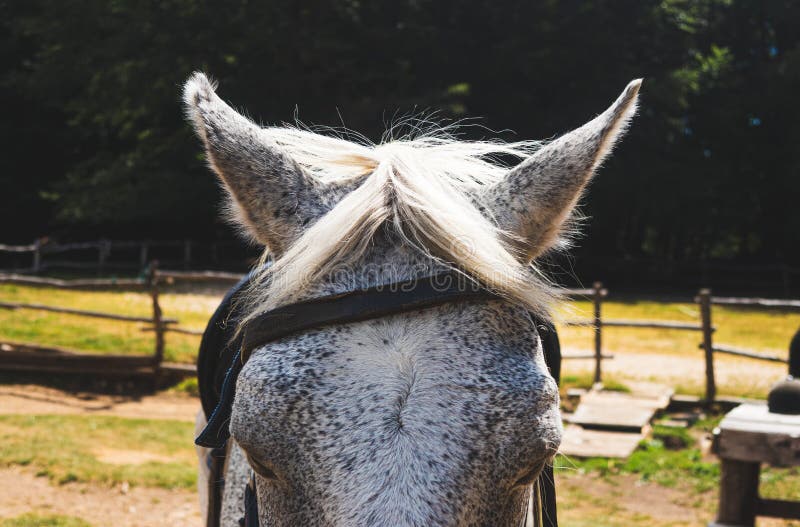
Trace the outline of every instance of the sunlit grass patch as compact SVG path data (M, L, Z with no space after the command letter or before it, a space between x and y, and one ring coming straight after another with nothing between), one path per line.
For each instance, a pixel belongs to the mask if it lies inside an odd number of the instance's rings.
M91 524L79 518L69 516L57 515L43 515L28 513L16 517L4 519L0 519L0 527L91 527Z
M786 357L789 342L800 325L800 312L795 311L755 308L733 308L725 306L714 306L712 312L712 323L718 328L713 337L715 342L764 351L776 351ZM700 356L698 345L702 338L700 332L662 329L625 328L605 327L603 331L603 348L610 353L659 352ZM700 324L699 306L692 303L666 303L641 300L628 301L609 301L603 303L603 319L618 319L672 321ZM569 327L562 324L558 328L561 341L572 347L591 349L593 345L593 330L589 328ZM567 304L562 310L562 316L566 319L589 319L592 312L592 303L585 301L575 301Z
M152 486L170 488L188 488L194 486L196 479L195 468L196 462L193 449L193 424L184 422L161 420L127 419L103 416L35 416L8 415L0 417L0 465L30 466L39 475L46 476L58 483L66 483L75 481L114 484L126 481L133 485ZM107 458L109 452L141 452L141 462L125 457L118 462L110 462Z
M140 355L154 354L154 332L142 330L148 324L127 322L23 309L14 310L0 309L0 340L52 346L87 352ZM0 285L0 301L41 304L148 318L152 316L152 301L148 292L118 291L80 291L10 285ZM165 318L178 318L181 327L202 330L221 299L218 295L174 294L168 291L161 295L160 303ZM195 360L200 340L197 336L167 333L165 356L167 361L191 362Z
M642 483L652 483L675 490L686 498L686 503L695 507L707 507L715 505L720 479L720 463L716 457L703 455L698 445L698 439L715 427L723 416L714 416L697 421L689 430L655 425L651 437L641 442L636 451L626 459L591 458L582 459L557 456L555 460L555 470L558 480L568 479L574 475L592 474L615 486L623 476L634 476ZM782 499L800 499L800 468L782 469L762 466L760 491L763 496Z

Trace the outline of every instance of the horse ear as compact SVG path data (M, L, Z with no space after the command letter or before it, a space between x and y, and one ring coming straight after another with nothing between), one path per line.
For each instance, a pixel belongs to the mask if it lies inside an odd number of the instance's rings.
M302 233L303 227L320 214L321 204L320 183L299 165L265 134L263 129L236 112L216 95L214 86L203 73L194 73L185 84L183 94L187 115L204 144L209 164L219 177L229 196L229 210L232 220L242 226L247 234L276 253L282 252Z
M549 143L509 172L503 180L485 190L482 201L496 220L500 228L513 235L528 261L540 255L556 244L563 227L570 216L585 187L596 169L609 154L618 138L623 134L635 112L641 78L629 83L617 100L604 112L593 120Z

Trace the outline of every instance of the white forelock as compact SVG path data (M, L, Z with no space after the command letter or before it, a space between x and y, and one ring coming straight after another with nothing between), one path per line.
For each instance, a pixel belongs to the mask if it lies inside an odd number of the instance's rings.
M514 235L498 228L478 201L476 189L497 183L508 171L507 161L525 159L540 147L540 142L460 141L443 128L414 137L406 137L379 144L372 144L364 140L356 142L293 127L262 128L264 140L275 145L324 183L356 182L358 186L315 223L266 270L259 273L251 290L250 317L297 298L311 286L358 262L380 227L387 225L405 242L438 263L448 265L477 279L496 292L541 314L546 314L553 295L552 289L514 249Z

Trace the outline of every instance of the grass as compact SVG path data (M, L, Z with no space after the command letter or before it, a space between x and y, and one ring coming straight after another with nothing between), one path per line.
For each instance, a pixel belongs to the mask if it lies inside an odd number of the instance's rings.
M561 378L561 391L563 393L572 388L588 389L592 388L594 381L593 373L584 372L573 374L564 374ZM627 393L631 393L631 388L622 381L617 379L612 376L606 375L603 379L603 390Z
M89 352L145 355L154 353L154 337L152 332L144 332L140 329L146 324L133 323L22 309L14 310L0 309L0 340L35 343ZM37 288L13 285L0 285L0 300L11 302L34 303L144 317L152 317L152 301L148 293L126 291L112 292L74 291L49 288ZM203 329L220 300L221 295L168 293L161 295L161 304L165 317L179 319L181 327ZM167 333L165 356L167 361L194 362L200 338L196 336Z
M654 484L659 488L669 489L670 494L658 490L659 499L697 509L700 516L711 520L716 510L720 472L718 458L704 456L698 446L698 440L719 423L720 417L698 421L690 430L659 426L654 427L652 438L642 441L637 450L626 460L595 458L580 460L559 456L555 462L558 488L569 489L560 493L559 508L570 526L593 525L608 527L621 526L685 525L677 521L660 522L649 515L624 510L620 505L628 492L637 492L631 488L646 484ZM800 468L778 469L764 466L761 473L760 492L763 497L794 500L800 499ZM609 487L601 492L593 491L585 476L600 478Z
M82 482L117 484L126 481L132 485L169 488L190 488L196 484L196 460L193 448L193 424L180 421L132 419L103 416L42 416L0 415L0 466L18 465L31 467L38 475L46 476L56 483ZM101 461L102 453L107 451L129 453L143 453L142 462L133 462L127 457L121 463Z
M0 527L91 527L90 524L79 518L60 515L40 515L27 513L16 517L4 519L0 519Z
M654 425L652 438L642 441L636 451L627 460L618 460L603 458L593 458L562 463L556 470L575 470L585 472L593 472L603 477L609 478L621 474L634 474L644 481L654 482L666 487L689 487L692 491L700 494L718 489L720 472L717 457L705 458L697 446L698 437L708 431L708 422L700 422L689 430ZM800 470L765 467L762 472L760 489L763 495L781 496L785 498L800 498Z

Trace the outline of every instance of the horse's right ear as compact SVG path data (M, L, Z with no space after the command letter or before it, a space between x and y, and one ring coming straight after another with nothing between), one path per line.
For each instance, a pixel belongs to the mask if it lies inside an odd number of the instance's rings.
M185 82L183 94L187 115L204 144L209 164L219 177L229 196L231 217L254 239L268 246L272 252L279 254L301 235L304 227L319 215L321 210L321 184L269 139L260 127L236 112L216 95L214 86L203 73L195 73Z
M485 190L482 199L501 229L511 234L518 244L520 254L529 261L557 243L564 224L570 216L584 189L596 170L610 153L615 143L624 132L636 110L641 78L630 82L614 103L604 112L589 122L549 143L509 172L502 180Z

